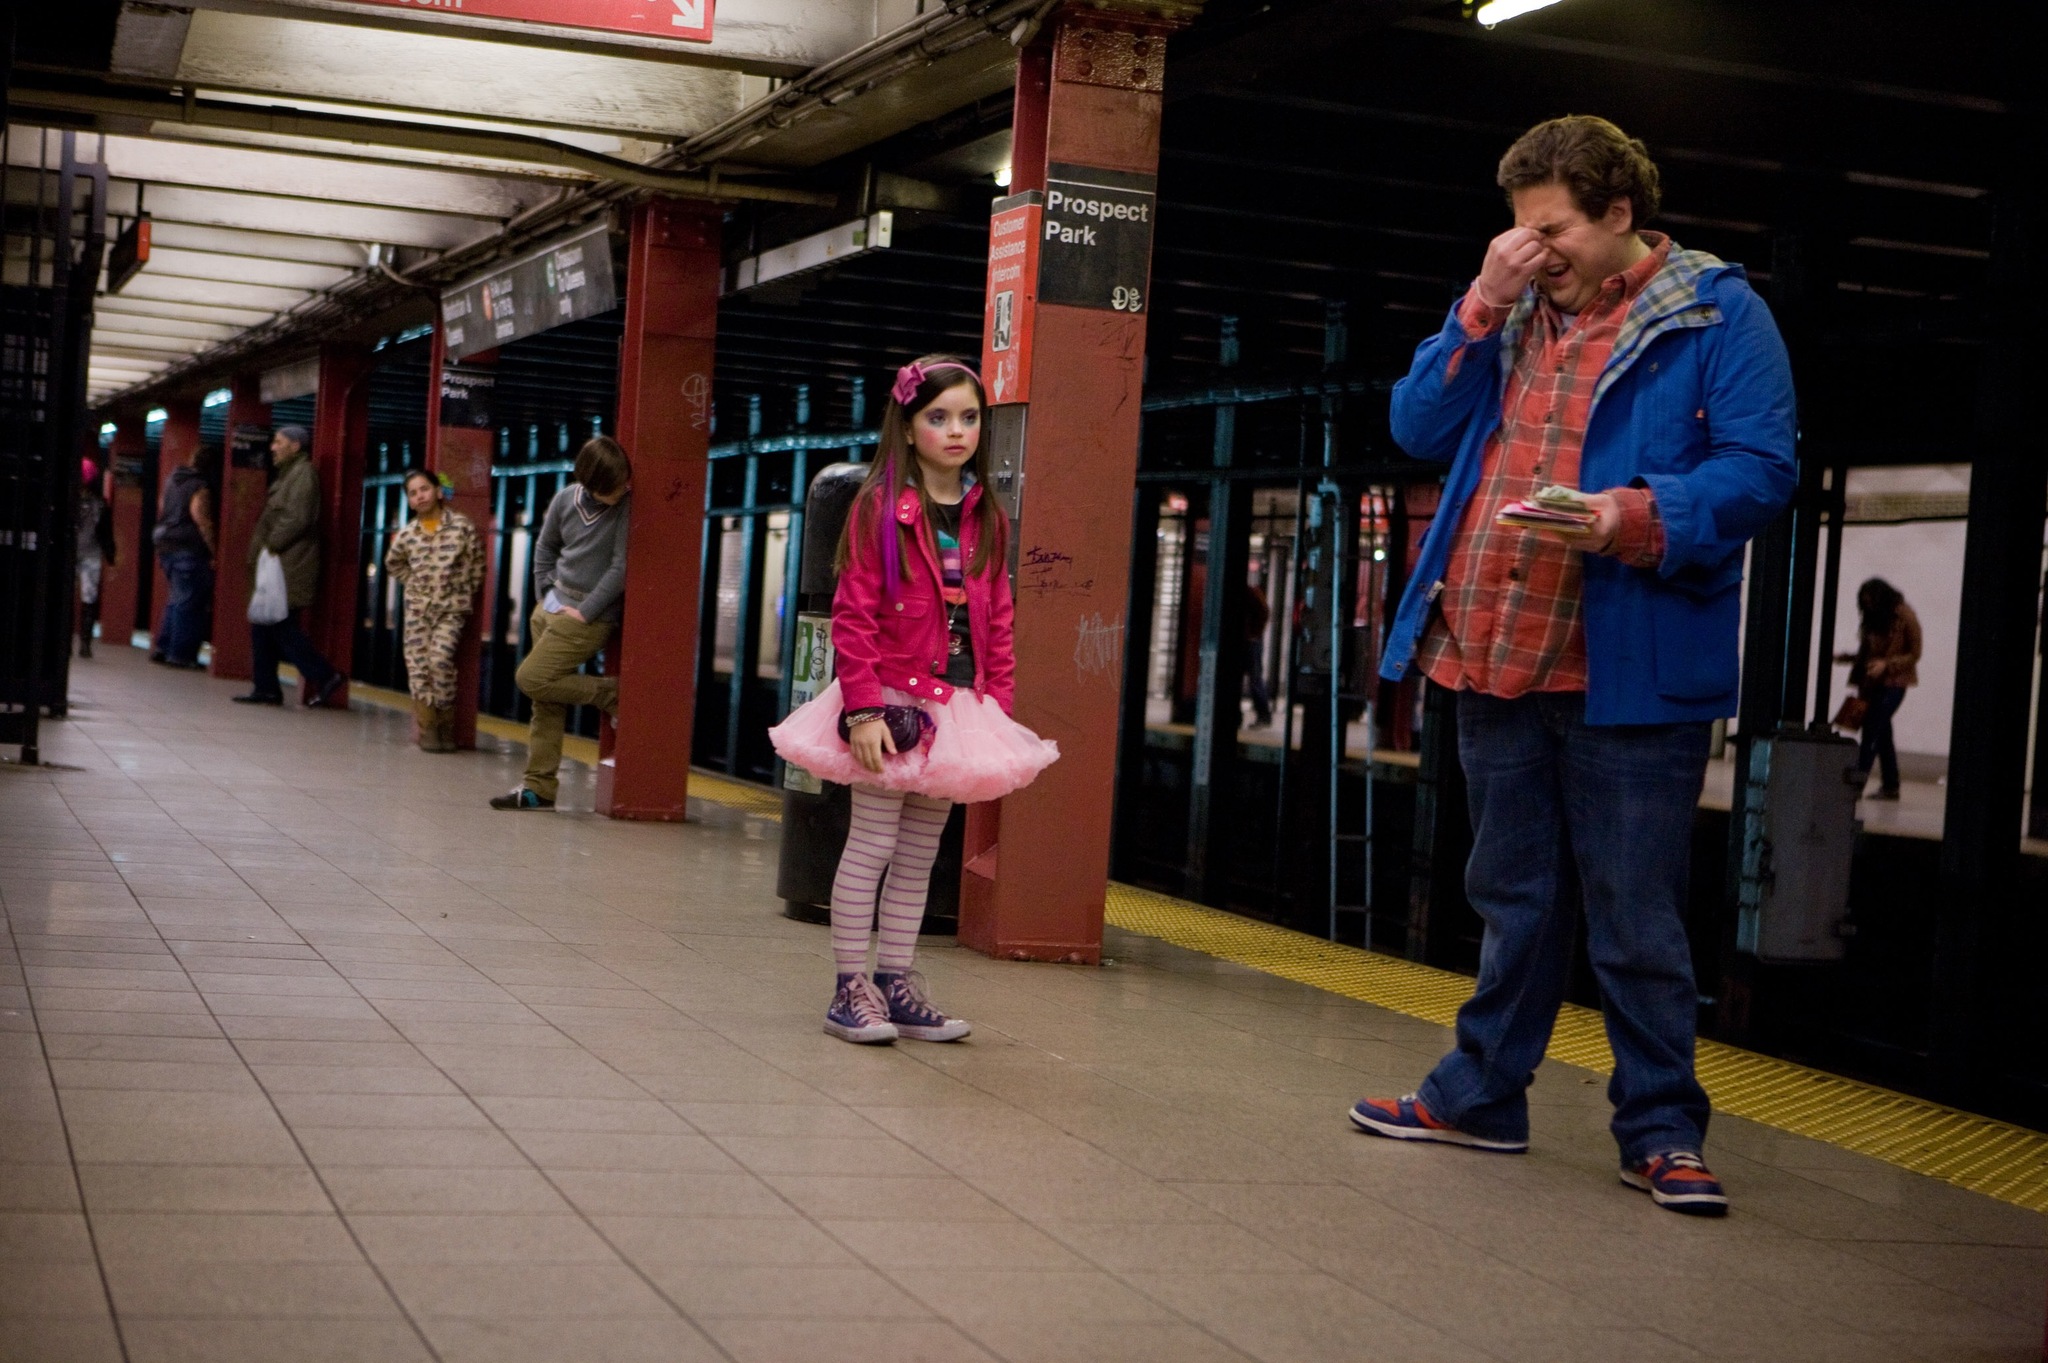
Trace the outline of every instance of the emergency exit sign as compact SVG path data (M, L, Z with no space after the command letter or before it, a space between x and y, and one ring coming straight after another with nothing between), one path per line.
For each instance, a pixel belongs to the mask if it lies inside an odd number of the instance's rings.
M444 16L509 20L668 38L682 41L707 42L713 40L713 0L348 0L359 5L427 12Z

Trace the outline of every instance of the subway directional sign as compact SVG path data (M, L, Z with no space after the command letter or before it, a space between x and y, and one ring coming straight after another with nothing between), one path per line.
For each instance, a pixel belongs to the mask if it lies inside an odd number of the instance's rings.
M447 290L442 296L441 311L447 358L452 362L567 323L611 311L617 304L608 226L602 222L575 232Z
M713 0L346 0L351 4L425 12L440 16L508 20L667 38L682 41L709 42L713 39Z

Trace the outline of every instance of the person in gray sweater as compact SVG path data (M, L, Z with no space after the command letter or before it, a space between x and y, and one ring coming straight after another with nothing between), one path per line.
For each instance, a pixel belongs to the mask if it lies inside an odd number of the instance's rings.
M521 787L489 801L494 808L514 810L553 809L558 792L558 772L567 709L574 705L593 705L614 716L619 701L616 678L582 673L582 666L601 651L621 621L630 513L631 465L625 450L612 438L595 437L579 450L570 482L555 495L546 511L534 552L535 607L530 618L532 646L516 672L517 685L532 701L527 767Z

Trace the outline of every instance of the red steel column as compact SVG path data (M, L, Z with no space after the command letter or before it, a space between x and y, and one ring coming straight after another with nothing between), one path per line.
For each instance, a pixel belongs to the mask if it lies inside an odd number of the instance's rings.
M446 357L444 329L437 319L432 341L427 409L425 467L431 472L446 473L456 486L452 505L475 522L482 538L487 572L458 648L455 740L458 748L474 749L480 694L480 652L483 618L497 594L497 528L493 515L494 502L491 477L496 438L496 427L467 420L474 411L475 393L467 394L471 401L470 412L444 411ZM476 370L495 365L498 352L489 350L462 360L464 369Z
M1030 787L998 803L970 809L964 854L959 941L999 958L1099 963L1109 863L1131 537L1146 325L1144 312L1040 303L1016 342L1029 350L1015 639L1017 720L1058 743L1063 756ZM1143 176L1157 173L1166 24L1110 8L1061 10L1021 56L1016 89L1011 193L1045 189L1049 162Z
M161 508L163 491L175 469L189 463L200 442L199 428L201 407L199 398L169 400L165 403L166 419L160 441L157 485L153 495L155 500L144 509L144 533L151 533ZM153 651L170 591L168 580L158 559L154 570L155 588L153 593L150 631Z
M266 463L271 421L270 405L261 400L259 376L252 374L236 375L232 382L217 520L217 546L210 674L216 678L246 680L252 677L251 643L246 609L253 584L247 560L250 543L267 494Z
M620 353L618 436L634 463L634 482L623 632L618 649L620 692L618 743L597 775L596 809L615 818L680 821L685 817L695 704L702 544L710 428L710 394L720 281L720 212L710 205L657 200L637 206L632 217L624 335Z
M103 643L126 648L131 644L140 597L140 572L144 526L148 519L143 506L150 492L138 479L147 459L147 423L140 412L116 416L116 428L107 458L111 474L107 493L118 560L103 569L100 617Z
M302 624L308 635L331 664L346 678L351 671L357 605L363 481L366 459L370 375L375 367L373 354L367 347L330 345L320 351L312 452L322 492L321 537L321 575L315 604ZM348 687L345 681L329 703L336 708L347 707Z

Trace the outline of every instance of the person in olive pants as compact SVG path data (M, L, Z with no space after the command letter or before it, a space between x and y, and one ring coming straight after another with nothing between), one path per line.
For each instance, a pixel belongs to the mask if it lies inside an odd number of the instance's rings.
M579 671L604 648L622 617L632 470L625 452L614 440L596 436L579 451L571 481L550 501L534 551L534 589L538 602L530 618L532 645L516 674L517 685L532 701L527 767L522 786L490 801L493 808L513 810L548 809L555 805L563 734L569 706L590 705L615 715L618 703L618 680Z

